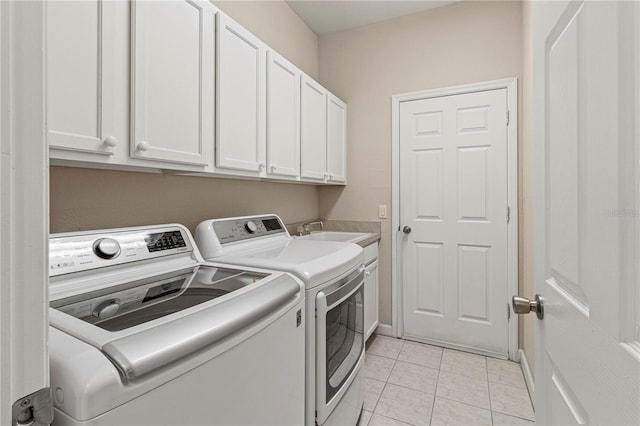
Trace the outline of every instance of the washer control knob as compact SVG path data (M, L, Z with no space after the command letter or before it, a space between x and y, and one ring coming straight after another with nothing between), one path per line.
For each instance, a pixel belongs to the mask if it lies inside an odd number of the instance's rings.
M116 257L119 255L121 250L120 245L115 239L109 238L102 238L95 241L93 245L93 250L96 255L101 258L106 259L111 259Z
M247 232L248 232L251 234L255 233L257 229L257 225L252 221L247 221L244 226Z
M119 311L120 305L120 299L110 299L100 304L95 308L92 315L100 319L105 319L113 316Z

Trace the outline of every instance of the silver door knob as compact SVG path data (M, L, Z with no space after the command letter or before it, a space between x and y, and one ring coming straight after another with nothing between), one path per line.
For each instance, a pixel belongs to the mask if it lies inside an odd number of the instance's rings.
M542 320L544 316L544 304L542 296L536 294L533 301L523 297L517 296L513 296L512 301L512 305L514 313L519 314L527 314L531 312L535 312L538 319Z
M407 226L404 226L402 230L405 234L410 234L412 230L411 227Z

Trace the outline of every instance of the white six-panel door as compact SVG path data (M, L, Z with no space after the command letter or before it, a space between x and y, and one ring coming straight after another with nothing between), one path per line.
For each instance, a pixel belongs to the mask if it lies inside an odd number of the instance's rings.
M506 88L486 91L400 102L400 225L411 229L401 239L404 336L422 340L469 348L504 357L508 355L507 188L507 97Z
M639 227L640 78L640 5L636 2L534 2L534 52L536 197L535 202L535 289L544 299L544 320L537 321L536 346L536 421L540 424L636 425L640 423L640 340Z

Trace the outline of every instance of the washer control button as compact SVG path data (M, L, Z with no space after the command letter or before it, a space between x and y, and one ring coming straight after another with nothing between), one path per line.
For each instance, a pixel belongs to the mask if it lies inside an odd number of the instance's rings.
M100 319L105 319L114 316L119 311L120 307L120 299L110 299L100 304L95 308L92 315Z
M95 254L101 258L106 259L111 259L117 257L120 253L121 250L120 245L115 239L109 238L102 238L95 241L93 245L93 250Z
M255 233L257 229L257 225L252 221L247 221L244 226L247 232L251 233L251 234Z

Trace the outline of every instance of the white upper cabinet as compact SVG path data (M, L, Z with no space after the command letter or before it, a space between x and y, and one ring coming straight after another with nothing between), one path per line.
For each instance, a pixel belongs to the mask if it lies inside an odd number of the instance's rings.
M199 166L203 168L211 163L214 132L214 109L215 9L206 1L180 0L164 1L133 1L131 9L131 66L131 157L136 158Z
M346 168L347 150L346 141L346 104L332 94L328 92L327 101L327 181L343 183L346 182Z
M299 69L206 0L46 1L47 32L46 37L47 139L53 164L139 169L148 168L184 172L334 184L346 184L346 105Z
M115 121L117 108L127 108L127 104L117 106L114 97L117 91L116 59L114 50L115 38L115 3L106 1L89 1L77 2L51 1L46 3L47 35L46 45L47 121L47 141L55 156L55 151L96 154L90 161L106 161L114 154L116 149L127 143L126 127L117 128Z
M301 85L301 178L316 181L324 181L326 177L326 163L327 119L327 93L326 89L305 75L303 75Z
M303 180L318 181L329 183L346 183L346 140L346 104L309 77L303 75L301 85L301 176Z
M266 130L265 126L266 94L266 47L261 41L221 12L218 16L217 29L218 57L217 66L217 106L216 110L217 124L216 151L216 169L228 169L249 172L249 176L264 174L266 153L265 146Z
M300 174L300 86L301 72L293 65L275 52L270 50L267 54L267 175L279 178L297 178Z

